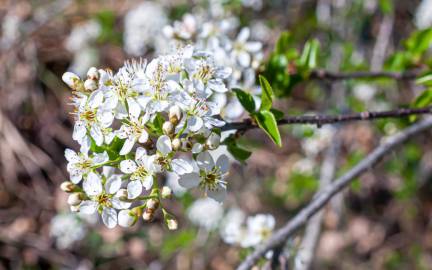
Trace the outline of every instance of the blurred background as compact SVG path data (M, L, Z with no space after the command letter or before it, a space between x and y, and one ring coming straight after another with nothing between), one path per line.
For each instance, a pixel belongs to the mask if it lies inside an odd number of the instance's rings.
M255 72L262 72L272 64L268 63L276 41L282 31L290 31L290 48L301 49L307 39L316 38L321 42L320 66L333 71L376 70L405 68L395 52L404 47L403 41L415 31L432 27L432 1L352 0L310 0L142 1L42 1L0 0L0 269L233 269L249 251L223 243L218 226L234 208L246 214L269 213L276 218L276 228L282 225L309 201L322 184L329 170L332 176L340 175L359 161L381 140L409 124L406 120L391 120L318 128L311 126L287 126L281 128L284 147L278 148L259 130L249 131L241 143L253 152L245 164L233 163L229 179L229 196L223 205L196 204L198 197L176 188L175 180L168 178L178 198L167 207L179 218L179 231L169 232L161 223L161 218L127 229L119 228L108 230L95 218L71 214L67 202L67 195L59 189L60 183L68 179L64 148L80 148L72 139L73 118L68 104L71 93L60 78L65 71L72 71L83 77L91 66L116 70L129 58L142 56L150 59L163 50L164 43L162 29L189 13L211 14L215 20L224 15L214 15L218 10L236 19L233 33L227 36L234 39L241 27L250 27L252 40L263 42L263 54ZM410 142L379 166L355 181L351 187L333 199L324 212L321 231L312 241L317 249L310 269L432 269L432 233L431 229L432 199L432 149L429 135ZM290 87L289 94L283 93L275 106L287 114L317 112L324 113L392 109L408 104L422 90L412 82L349 80L343 82L315 81ZM304 248L306 238L301 232L289 242L292 257ZM289 70L289 63L275 63L285 70ZM278 83L287 88L282 78Z

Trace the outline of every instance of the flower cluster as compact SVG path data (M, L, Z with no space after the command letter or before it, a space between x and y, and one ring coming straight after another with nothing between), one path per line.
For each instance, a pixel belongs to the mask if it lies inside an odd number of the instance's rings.
M249 27L243 27L237 34L238 19L224 12L220 12L215 14L201 14L198 12L194 14L185 14L181 21L176 21L171 25L166 26L163 30L166 37L174 43L183 45L188 44L192 44L201 50L210 51L214 53L217 64L232 68L232 74L227 80L228 88L240 88L257 96L262 91L256 84L255 74L263 58L262 47L262 43L249 40L251 34ZM240 117L244 111L240 103L228 93L217 93L213 98L219 106L221 110L221 114L227 119L236 119ZM214 7L211 10L223 10L222 8Z
M86 80L81 79L76 75L67 71L63 76L63 80L73 91L72 103L74 110L75 124L72 137L81 145L79 153L67 148L64 155L68 161L67 169L70 175L70 180L63 183L61 188L70 194L68 200L71 210L89 214L98 212L107 227L112 228L118 224L125 227L132 226L142 214L143 220L151 220L157 209L161 209L166 223L171 230L177 228L177 220L163 208L161 200L170 196L170 189L159 185L157 176L163 173L171 172L177 174L181 186L188 189L197 188L203 191L205 195L219 202L223 201L226 194L227 183L225 179L229 168L228 158L223 154L215 161L209 151L219 148L220 140L220 128L225 122L220 119L217 105L209 99L215 93L224 93L228 91L224 81L231 73L231 69L216 64L211 54L204 51L197 51L191 46L186 46L172 54L159 56L147 64L144 60L126 62L115 74L109 70L89 69Z
M236 245L246 248L255 247L264 242L273 232L275 225L275 220L273 216L269 214L257 214L257 215L248 217L245 224L245 214L239 210L233 209L227 215L221 227L220 232L222 238L227 244Z

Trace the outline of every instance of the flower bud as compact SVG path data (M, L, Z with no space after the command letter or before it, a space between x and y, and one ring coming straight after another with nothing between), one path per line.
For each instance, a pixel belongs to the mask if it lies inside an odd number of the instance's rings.
M171 219L167 219L166 222L167 226L169 230L177 230L178 228L178 223L176 219L170 218Z
M219 135L215 133L211 133L209 137L207 138L206 145L210 150L214 150L215 149L220 145L220 141L221 139L220 135Z
M82 201L82 194L78 192L70 194L67 201L69 205L75 206L79 205Z
M171 143L172 145L173 150L178 151L181 147L181 140L178 138L174 138Z
M162 128L163 131L165 135L172 135L174 132L174 127L173 123L169 122L171 121L167 121L163 123Z
M159 206L159 200L155 199L149 199L146 204L147 209L156 210Z
M122 188L123 189L119 189L116 194L116 196L120 199L118 200L124 201L128 200L128 193L126 189Z
M121 210L118 215L118 224L123 227L130 227L134 225L137 222L138 218L138 217L135 212L127 209L123 209L125 210Z
M82 80L75 74L71 72L66 72L62 75L62 79L71 89L76 90L82 90L83 84Z
M100 74L96 67L92 67L88 70L87 74L87 78L95 81L98 81L100 77Z
M173 106L171 106L169 110L169 120L173 125L177 125L180 120L182 116L182 112L179 106L175 105Z
M65 182L61 183L60 188L63 191L69 193L73 192L76 187L76 185L69 181L63 181Z
M84 86L85 90L89 91L93 91L97 89L98 87L98 85L96 81L91 79L87 79L84 83Z
M172 193L172 189L171 188L167 186L163 186L161 192L161 194L162 198L166 199L171 197Z
M203 151L203 145L199 143L195 143L192 148L192 153L195 154L199 153Z
M147 209L145 209L144 213L142 215L143 220L148 221L152 220L154 216L154 211Z

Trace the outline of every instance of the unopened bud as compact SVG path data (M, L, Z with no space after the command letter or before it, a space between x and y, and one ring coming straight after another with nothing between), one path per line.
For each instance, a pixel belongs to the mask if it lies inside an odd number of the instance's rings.
M148 221L152 220L154 216L154 211L147 209L145 209L144 213L142 215L143 220Z
M192 153L195 154L199 153L203 151L203 145L200 143L195 143L192 148Z
M210 150L214 150L215 149L220 145L220 141L221 139L220 135L219 135L215 133L211 133L209 137L207 138L206 145Z
M118 200L124 201L128 200L128 193L126 189L122 188L123 189L119 189L116 194L116 196L120 199Z
M149 199L146 204L147 209L156 210L159 206L159 200L155 199Z
M138 218L138 217L135 212L127 209L123 209L125 210L121 210L118 215L118 224L123 227L130 227L134 225L137 222Z
M167 226L169 230L177 230L178 228L178 223L176 219L174 219L170 218L172 219L167 219L166 222Z
M76 90L81 90L83 83L81 79L75 74L71 72L66 72L62 75L62 79L71 89Z
M78 193L74 193L70 194L67 201L69 205L75 206L79 205L82 201L82 197L81 193L77 192Z
M63 191L69 193L73 192L76 187L76 185L69 181L63 181L65 182L61 183L60 188Z
M173 123L169 122L171 121L167 121L165 122L164 122L162 126L162 131L163 129L164 134L168 135L172 135L174 132L174 127Z
M88 79L84 82L84 86L85 90L89 91L93 91L97 89L98 88L98 84L97 81L91 79Z
M178 151L181 147L181 143L182 144L180 139L178 138L174 138L171 143L172 145L172 147L174 151Z
M180 120L182 116L182 112L179 106L175 105L173 106L171 106L169 110L169 120L173 125L177 125Z
M170 198L172 194L172 190L171 188L167 186L163 186L161 192L161 194L162 198L167 199L165 198Z
M100 77L100 74L96 67L92 67L88 70L87 74L87 78L95 81L98 81Z

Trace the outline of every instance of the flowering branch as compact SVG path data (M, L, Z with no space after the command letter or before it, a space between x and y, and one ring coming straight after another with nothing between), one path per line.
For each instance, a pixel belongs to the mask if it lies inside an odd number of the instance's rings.
M334 81L352 79L381 79L385 78L397 80L412 80L421 74L421 70L417 69L410 70L402 72L380 71L368 71L346 72L335 72L319 69L312 71L310 75L310 79L317 79Z
M377 112L371 111L367 111L359 113L344 114L338 115L309 115L293 116L287 117L278 121L278 125L297 124L315 124L319 127L325 124L331 124L344 122L368 120L387 118L399 118L408 116L413 115L419 115L432 113L432 107L427 107L423 108L404 108L393 110ZM245 131L251 129L258 128L258 125L250 119L247 119L242 122L236 122L228 123L220 129L223 131L232 130L236 130Z
M432 127L432 119L430 118L414 125L391 137L384 143L379 146L363 160L345 174L337 179L320 193L302 210L280 229L271 236L266 243L260 246L241 263L237 269L238 270L243 270L250 269L255 263L259 259L268 251L284 244L286 240L305 224L316 213L323 208L330 199L341 191L346 187L354 180L365 172L369 170L381 160L385 156L392 151L398 146L402 144L412 137L426 131Z

